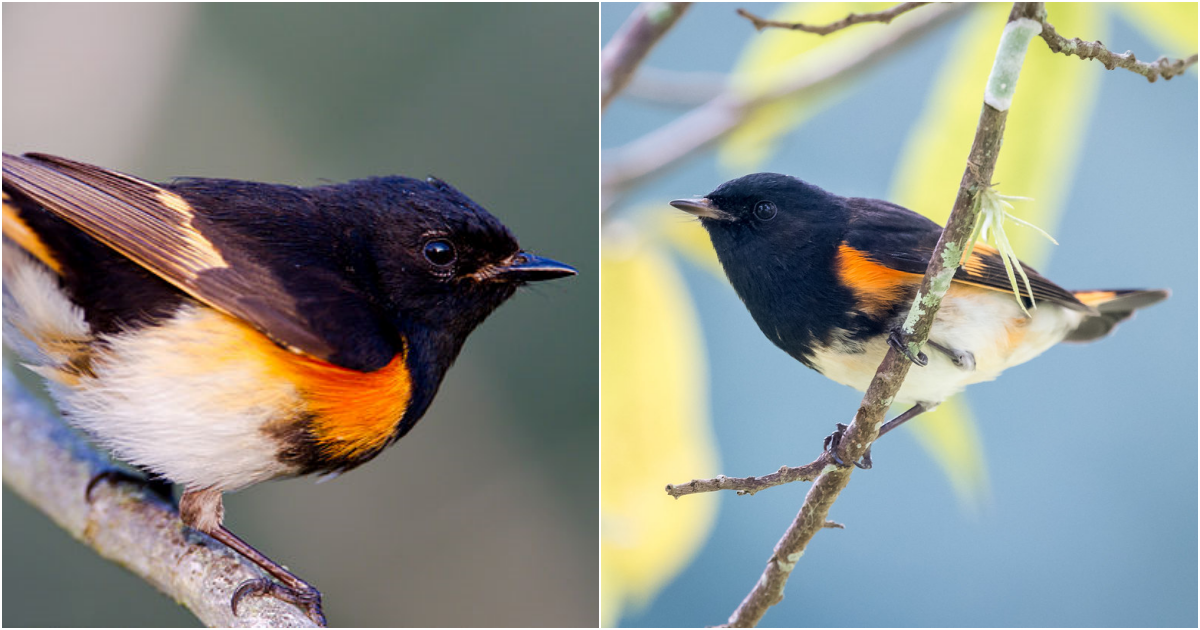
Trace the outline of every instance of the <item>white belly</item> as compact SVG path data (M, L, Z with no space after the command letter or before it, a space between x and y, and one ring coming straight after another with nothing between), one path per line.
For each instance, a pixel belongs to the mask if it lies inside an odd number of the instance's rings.
M975 368L971 371L955 365L947 355L926 344L923 350L930 362L926 367L912 366L896 398L897 405L910 406L916 402L938 404L971 384L995 379L1005 369L1032 359L1060 341L1081 322L1084 314L1045 301L1030 311L1032 317L1026 318L1011 294L954 284L938 312L930 339L948 348L972 352L975 358ZM865 392L888 348L886 338L881 337L862 346L862 352L853 354L838 351L846 346L836 344L816 350L812 361L824 375L837 382Z
M20 352L30 368L48 378L49 389L67 419L120 459L142 467L187 487L232 490L296 472L293 466L282 463L275 456L280 444L262 428L302 410L303 401L290 382L266 371L263 364L247 359L223 314L195 305L186 307L161 326L137 335L111 335L107 344L92 344L92 333L80 310L65 297L52 274L23 252L6 244L4 251L4 340ZM71 370L72 354L88 346L92 349L88 375Z

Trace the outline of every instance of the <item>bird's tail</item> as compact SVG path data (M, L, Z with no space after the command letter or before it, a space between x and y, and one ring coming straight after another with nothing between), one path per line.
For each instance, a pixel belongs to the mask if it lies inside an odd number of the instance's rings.
M1070 342L1086 342L1101 338L1109 334L1118 323L1131 317L1135 311L1155 304L1169 297L1171 291L1164 289L1154 290L1091 290L1074 292L1075 297L1088 306L1097 310L1099 314L1086 317L1081 323L1064 341Z

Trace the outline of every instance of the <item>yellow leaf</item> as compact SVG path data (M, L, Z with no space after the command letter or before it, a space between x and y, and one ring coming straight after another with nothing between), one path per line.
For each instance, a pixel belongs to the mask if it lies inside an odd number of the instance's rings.
M623 611L644 605L691 560L713 528L718 502L717 496L692 496L678 501L663 491L666 484L715 475L718 458L707 411L708 385L699 321L681 278L666 254L641 243L605 241L602 252L601 449L601 538L602 626L615 625Z
M979 436L964 397L960 396L946 401L933 411L923 414L913 421L913 434L919 443L933 458L945 474L957 496L963 504L976 506L987 499L989 486L987 469Z
M1185 58L1197 52L1197 3L1121 3L1117 6L1121 15L1162 49L1150 51L1136 51L1140 59L1150 61L1164 55L1174 58ZM1067 37L1078 37L1095 41L1096 37L1063 33ZM1195 71L1194 67L1188 71Z
M806 74L814 67L822 67L875 43L879 36L879 29L888 26L867 24L853 27L824 36L780 29L767 29L753 37L742 53L732 75L732 86L742 94L751 97L774 89L796 74ZM781 136L797 128L824 108L833 104L843 91L842 87L826 87L759 108L723 143L718 153L718 161L727 171L739 173L755 171L773 154L775 141ZM879 11L891 7L895 3L802 3L783 5L771 19L820 25L843 19L849 14ZM906 18L901 15L893 24Z

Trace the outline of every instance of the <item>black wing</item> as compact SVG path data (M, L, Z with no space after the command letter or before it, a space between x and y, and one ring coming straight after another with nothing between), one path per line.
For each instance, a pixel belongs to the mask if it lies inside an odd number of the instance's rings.
M879 200L855 198L847 200L851 218L849 229L845 238L848 245L868 254L875 261L897 271L924 275L943 227L922 216L898 205ZM995 248L977 242L969 259L955 273L954 281L987 289L1012 293L1012 288L1001 255ZM1030 266L1022 264L1023 268L1029 279L1034 299L1050 301L1072 309L1087 312L1093 311L1072 294L1043 276ZM1023 281L1018 276L1018 286L1022 297L1030 297Z
M293 265L285 271L272 251L261 251L273 245L237 232L236 221L214 221L179 194L165 187L111 170L48 155L30 154L21 157L3 154L4 182L53 213L201 302L248 323L283 346L341 366L368 372L386 366L399 350L399 341L385 333L386 327L368 299L332 270L310 265ZM278 213L288 208L273 208Z

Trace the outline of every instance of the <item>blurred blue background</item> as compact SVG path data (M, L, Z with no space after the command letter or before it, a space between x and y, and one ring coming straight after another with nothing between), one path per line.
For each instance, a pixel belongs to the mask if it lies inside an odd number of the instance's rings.
M474 332L421 425L372 463L320 486L312 478L260 485L226 498L227 522L232 530L321 589L329 621L341 626L590 626L597 619L597 240L596 5L366 4L5 4L3 11L4 150L50 152L158 180L181 176L213 176L308 185L379 175L440 176L504 220L527 249L577 266L580 276L522 291ZM114 564L102 561L6 489L3 501L4 626L170 626L197 624L187 612Z
M1197 73L1155 84L1124 70L1105 72L1099 64L1061 56L1059 62L1104 75L1062 218L1050 231L1061 244L1038 269L1066 288L1170 287L1174 295L1093 345L1058 347L967 394L982 436L991 479L991 496L978 510L964 507L939 469L904 429L876 445L874 470L857 471L829 515L848 528L819 532L793 573L783 602L766 613L763 626L1195 626L1197 622ZM724 475L758 475L811 460L835 422L849 422L863 395L820 376L786 356L763 337L727 283L679 257L701 320L709 362L712 414ZM902 148L963 17L873 68L845 97L781 141L782 148L761 170L789 173L845 196L885 197ZM708 626L723 623L758 579L775 543L797 513L809 484L799 483L744 497L722 492L716 529L688 567L641 610L625 611L622 626ZM735 7L770 16L772 4L694 5L647 58L645 66L688 72L728 72L755 31ZM706 193L733 176L709 153L632 192L614 212L636 222L636 211L673 213L666 200ZM624 97L614 102L603 118L602 148L618 147L676 117L681 111ZM1112 49L1154 59L1160 47L1115 18L1103 40ZM605 3L601 10L601 42L608 42L635 5ZM868 595L869 606L846 607L839 597L847 587Z

